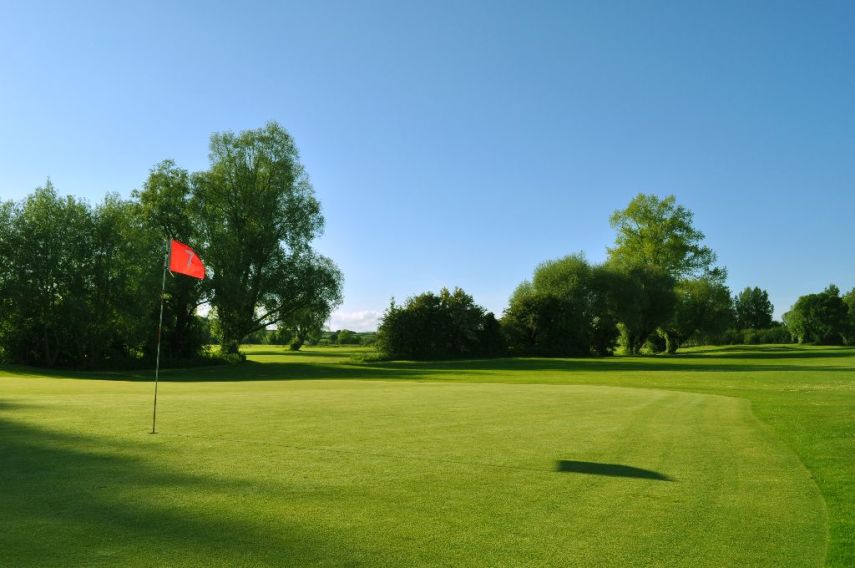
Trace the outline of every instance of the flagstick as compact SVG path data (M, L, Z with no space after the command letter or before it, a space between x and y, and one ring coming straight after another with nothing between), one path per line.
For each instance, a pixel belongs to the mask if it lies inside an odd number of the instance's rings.
M168 247L168 241L167 243L167 251L164 256L164 262L162 280L162 288L160 298L160 311L157 338L156 365L154 388L154 397L153 412L152 429L151 434L156 434L156 419L157 397L158 388L159 368L163 311L163 305L165 290L165 278L167 269Z

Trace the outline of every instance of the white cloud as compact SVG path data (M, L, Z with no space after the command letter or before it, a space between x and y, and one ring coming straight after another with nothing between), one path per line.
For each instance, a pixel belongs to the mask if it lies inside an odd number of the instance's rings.
M351 312L339 311L333 313L328 322L328 328L332 330L346 329L359 332L366 331L376 331L382 312L370 310L349 311Z

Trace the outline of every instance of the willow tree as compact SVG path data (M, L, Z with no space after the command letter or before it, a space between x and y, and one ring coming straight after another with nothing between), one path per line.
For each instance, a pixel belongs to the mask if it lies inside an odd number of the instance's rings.
M717 255L703 243L705 235L693 225L693 212L678 203L673 195L662 198L655 195L638 194L625 209L614 212L609 220L617 233L614 247L608 249L610 266L624 273L633 282L632 291L622 309L622 334L630 352L637 352L652 330L659 328L671 345L677 345L678 338L672 336L672 326L668 325L675 314L677 299L674 287L679 283L701 278L710 283L723 284L726 277L726 270L714 266Z
M211 303L218 319L222 335L222 348L225 353L237 353L241 339L253 332L274 324L287 326L292 318L302 317L306 308L327 310L341 302L342 275L333 262L314 251L310 243L322 233L324 222L319 203L299 158L298 150L291 136L277 123L271 122L261 129L213 134L210 143L210 169L193 175L192 207L198 223L204 261L210 270Z

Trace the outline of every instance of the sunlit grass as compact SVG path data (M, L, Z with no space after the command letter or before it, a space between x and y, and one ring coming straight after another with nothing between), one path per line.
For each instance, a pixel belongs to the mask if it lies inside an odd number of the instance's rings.
M150 436L151 374L50 374L20 368L0 370L0 500L0 566L78 565L436 565L759 565L770 566L851 565L853 556L853 418L855 414L855 350L839 348L762 347L696 350L674 357L587 359L507 359L486 361L355 363L348 348L316 348L293 354L279 347L251 346L247 365L164 372L160 391L158 436Z

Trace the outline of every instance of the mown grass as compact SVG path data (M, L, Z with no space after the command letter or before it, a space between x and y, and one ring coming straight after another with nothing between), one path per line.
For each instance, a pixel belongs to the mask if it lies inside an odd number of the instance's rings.
M146 435L150 411L150 374L49 373L19 368L0 369L0 500L0 565L410 565L652 565L852 566L855 562L855 451L855 349L764 346L694 350L675 357L588 359L505 359L488 361L353 363L350 349L311 349L295 354L273 347L250 347L247 365L164 372L159 409L160 435Z

